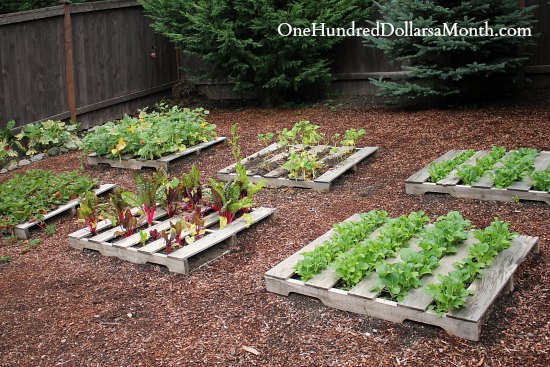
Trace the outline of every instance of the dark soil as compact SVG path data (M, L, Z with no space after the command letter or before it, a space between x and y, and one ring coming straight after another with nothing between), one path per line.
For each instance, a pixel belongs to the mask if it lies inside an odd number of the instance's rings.
M354 106L332 109L325 106L299 109L247 109L240 111L213 111L210 120L218 125L220 135L228 135L231 124L239 122L244 156L262 149L256 134L291 126L300 119L308 119L330 134L350 128L365 128L368 134L357 145L382 147L374 158L359 165L357 173L343 176L329 193L292 189L267 189L257 196L257 205L277 207L278 219L264 222L242 233L230 252L187 276L168 273L163 267L133 264L69 248L66 235L82 227L73 219L64 219L57 224L57 234L43 239L40 245L20 256L24 243L1 239L0 255L12 256L11 264L0 265L0 365L5 366L436 366L548 366L550 329L548 319L550 228L550 207L540 202L505 203L451 198L445 195L410 196L404 192L404 180L425 165L450 149L488 149L493 144L505 145L510 149L526 146L550 151L550 104L486 107L480 109L403 111L365 106ZM386 209L392 217L423 208L431 218L457 209L477 226L486 226L496 217L510 222L514 230L526 235L539 236L541 252L528 257L516 272L514 293L498 299L489 313L479 342L472 342L448 335L440 329L415 323L397 324L327 308L317 301L298 296L284 297L266 292L263 277L266 271L353 213L376 209ZM228 145L222 144L205 151L174 169L178 175L197 163L204 180L231 163ZM87 172L105 183L113 182L133 190L132 172L107 167L86 167ZM85 165L78 152L31 164L28 168L74 169Z

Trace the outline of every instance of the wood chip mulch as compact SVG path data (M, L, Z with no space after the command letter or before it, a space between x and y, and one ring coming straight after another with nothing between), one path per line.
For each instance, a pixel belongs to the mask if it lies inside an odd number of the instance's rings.
M82 226L74 219L65 217L57 223L57 234L47 239L42 232L35 235L43 241L26 254L19 254L25 244L0 238L0 255L12 256L11 264L0 265L0 366L439 366L549 366L550 322L548 316L549 289L548 254L550 250L550 207L540 202L506 203L459 199L444 195L409 196L404 191L404 180L426 164L450 149L488 149L493 144L505 145L510 149L526 146L550 151L550 106L487 107L477 110L434 110L409 112L370 107L341 109L334 112L325 107L297 109L247 109L240 111L214 111L209 119L219 125L220 135L229 134L230 124L239 123L244 157L262 148L255 134L291 126L300 119L309 119L330 134L353 127L366 129L368 133L360 145L382 147L375 156L360 164L358 173L344 175L329 193L292 189L268 189L258 195L257 205L278 207L278 218L258 225L239 235L238 243L228 254L187 276L171 274L161 267L150 265L135 265L91 252L79 252L68 247L67 235ZM514 230L526 235L540 236L541 253L529 256L517 272L514 292L499 299L489 313L479 342L472 342L448 335L438 328L414 323L397 324L335 310L302 296L280 297L265 290L263 276L266 271L348 216L375 208L387 210L393 217L423 208L431 218L457 209L477 226L487 226L494 217L511 222ZM79 152L34 163L27 168L75 169L81 166L103 183L116 183L128 189L133 189L132 172L106 167L86 167ZM232 162L227 144L221 144L175 168L178 176L196 162L205 180Z

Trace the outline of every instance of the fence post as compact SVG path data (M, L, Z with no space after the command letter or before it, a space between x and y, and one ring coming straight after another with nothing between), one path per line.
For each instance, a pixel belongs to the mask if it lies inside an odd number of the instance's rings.
M74 76L73 48L72 41L71 12L71 2L68 0L60 0L60 3L64 5L64 40L65 60L66 82L67 103L70 114L70 118L72 121L76 121L76 104L75 99Z

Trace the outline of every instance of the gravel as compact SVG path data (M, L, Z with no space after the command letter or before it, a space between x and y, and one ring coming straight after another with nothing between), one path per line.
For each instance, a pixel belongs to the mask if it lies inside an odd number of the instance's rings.
M3 238L0 242L0 255L12 256L11 264L0 265L0 366L421 366L548 366L549 321L547 316L550 281L547 262L550 245L550 209L545 203L529 202L519 204L460 199L444 195L410 196L404 192L404 180L426 164L450 149L487 149L493 144L504 144L510 149L525 146L550 151L550 108L548 104L533 106L483 108L479 110L458 110L396 111L380 108L347 108L332 112L327 108L283 109L248 109L240 111L212 111L210 120L218 124L220 135L228 134L231 123L239 123L243 155L249 155L262 148L256 133L289 127L299 119L309 119L330 134L353 127L367 129L367 135L359 145L382 147L377 154L359 165L357 173L344 175L328 194L296 189L269 189L258 194L257 205L278 207L278 217L242 233L230 253L187 276L172 274L157 266L132 264L90 252L79 252L68 247L66 235L83 226L73 219L58 221L56 234L47 239L40 232L41 244L24 255L18 255L25 245ZM263 273L353 213L375 209L386 209L392 217L422 208L432 217L457 209L477 226L487 226L495 216L512 223L512 229L526 235L540 236L541 253L528 257L516 272L514 293L499 299L489 312L479 342L472 342L448 335L438 328L409 322L397 324L327 308L317 301L300 296L282 297L265 291ZM215 176L216 171L232 163L227 145L223 144L207 150L176 167L174 172L179 175L196 163L204 179ZM132 172L108 167L86 167L89 174L105 183L114 182L128 189L133 189ZM81 153L73 152L63 156L52 157L17 170L22 171L29 168L75 169L86 164ZM12 172L0 177L0 182L12 176Z

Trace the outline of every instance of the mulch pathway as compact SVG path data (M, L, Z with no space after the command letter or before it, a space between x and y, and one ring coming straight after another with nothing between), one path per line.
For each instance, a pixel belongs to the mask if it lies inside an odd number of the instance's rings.
M12 263L0 266L0 366L423 366L547 366L549 338L548 303L550 284L547 255L550 249L550 208L544 203L529 202L516 204L459 199L444 195L409 196L405 193L403 180L451 148L487 149L493 144L505 145L510 149L525 146L550 151L550 106L487 107L477 110L394 111L370 107L340 109L334 112L325 107L297 109L253 109L213 112L209 120L218 124L220 135L228 134L231 123L239 123L244 157L261 148L255 134L290 126L299 119L309 119L331 134L351 127L367 129L367 135L359 145L382 147L376 155L360 165L357 174L346 174L329 193L292 189L268 189L257 195L257 205L278 207L278 219L262 223L240 235L238 243L229 253L188 276L170 274L163 268L151 265L135 265L89 252L79 252L68 247L66 235L82 226L69 217L57 223L57 233L49 239L40 234L41 244L24 255L19 254L23 244L0 238L0 255L11 255ZM457 209L476 226L486 226L496 217L511 222L513 231L540 237L541 254L528 257L516 274L516 290L510 295L499 299L490 311L479 342L472 342L448 335L440 329L415 323L397 324L335 310L302 296L281 297L265 291L263 273L351 214L375 209L386 209L393 217L423 208L431 218ZM196 162L204 180L231 163L229 148L224 144L208 150L177 167L174 172L179 175ZM85 167L86 171L104 183L113 182L133 190L132 172L106 167ZM84 164L79 152L31 164L29 168L74 169Z

